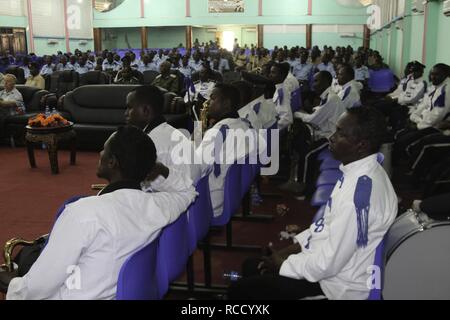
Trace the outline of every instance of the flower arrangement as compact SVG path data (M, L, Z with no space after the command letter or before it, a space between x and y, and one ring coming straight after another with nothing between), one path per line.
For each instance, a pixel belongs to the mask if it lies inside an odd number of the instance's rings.
M28 124L31 127L63 127L69 125L69 121L64 118L59 114L53 114L49 116L45 116L45 114L38 114L38 115L34 117L29 119Z

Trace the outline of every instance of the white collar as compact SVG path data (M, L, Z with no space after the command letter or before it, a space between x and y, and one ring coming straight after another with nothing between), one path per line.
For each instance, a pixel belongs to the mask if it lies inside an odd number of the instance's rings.
M346 165L345 166L341 164L340 169L344 174L344 176L349 175L353 175L357 174L362 171L367 171L367 169L377 164L378 162L378 154L375 153L367 157L353 162Z

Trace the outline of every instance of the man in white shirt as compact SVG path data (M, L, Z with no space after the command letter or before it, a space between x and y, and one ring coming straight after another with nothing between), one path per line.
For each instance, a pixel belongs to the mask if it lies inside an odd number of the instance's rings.
M349 65L344 65L338 69L337 77L339 86L341 86L341 89L338 95L342 102L345 109L361 106L360 91L361 93L362 85L354 80L355 76L354 73L354 69Z
M294 138L296 146L296 150L299 154L298 168L300 185L296 192L302 193L307 184L311 180L308 174L313 163L316 159L316 155L328 145L329 139L336 130L336 124L341 115L346 111L342 102L338 96L333 91L331 87L332 77L330 73L326 71L321 71L314 76L313 90L320 98L320 104L313 109L313 113L309 114L304 112L296 112L294 116L297 121L296 125L298 129Z
M84 198L66 206L54 225L47 244L34 264L25 276L12 279L8 288L7 299L16 300L110 300L115 298L118 276L125 261L133 254L156 239L163 228L177 220L195 198L196 193L189 181L185 181L162 165L155 165L156 151L152 140L139 129L134 127L125 127L120 129L108 139L102 152L96 175L109 181L109 185L97 196ZM155 178L154 190L169 192L144 193L140 188L140 182L147 177ZM73 277L79 277L79 282L72 283ZM3 280L5 275L0 274Z
M339 119L335 133L330 139L330 149L335 159L342 162L343 178L336 184L324 213L311 227L295 237L297 243L281 251L276 251L269 248L269 254L261 259L247 261L244 265L244 279L231 286L229 292L229 299L256 300L274 299L295 300L310 297L324 296L331 300L363 300L368 298L371 289L372 275L368 270L374 263L376 250L393 222L397 214L397 197L388 176L377 160L377 154L386 133L386 125L383 116L374 109L362 107L350 109Z
M199 80L193 83L189 88L184 98L184 102L198 101L202 104L209 99L212 92L216 84L216 82L210 79L210 74L211 72L209 68L202 67L199 72Z
M336 73L333 65L331 62L331 58L329 54L324 54L324 56L322 58L322 62L316 66L316 71L327 71L331 73L333 77L337 74Z
M139 61L138 71L142 73L143 73L146 71L159 71L155 63L151 61L149 56L148 55L144 55L141 61Z
M209 174L209 184L211 196L211 201L215 218L221 216L223 212L225 178L229 168L234 162L245 157L248 153L253 152L256 144L250 145L246 133L250 128L247 121L243 121L239 116L237 110L240 104L240 95L238 89L233 86L226 84L217 84L210 97L210 101L208 110L209 128L204 135L202 142L196 149L197 159L203 159L202 164L202 177Z
M4 77L4 90L0 90L0 137L2 137L4 129L5 121L8 116L12 116L20 114L24 114L26 112L24 103L22 95L15 87L17 80L15 76L11 74L6 74Z
M169 168L176 171L195 182L199 179L201 167L195 163L192 159L194 152L193 146L191 142L182 132L168 124L163 116L164 97L160 89L154 86L141 86L129 93L127 97L127 109L125 113L126 123L141 128L154 142L157 152L157 160ZM186 150L186 154L178 154L176 150Z
M45 64L41 69L40 74L45 77L45 76L49 76L53 73L55 69L55 65L52 62L52 57L50 56L46 56L45 59Z
M273 101L276 107L278 115L278 129L283 131L288 129L288 128L293 122L293 116L291 106L291 96L289 90L286 86L285 80L288 75L289 71L288 64L281 64L275 63L271 68L269 77L275 84L276 89L273 97Z
M108 53L107 57L103 63L102 67L103 71L108 72L117 72L120 68L120 64L116 61L115 61L112 53Z

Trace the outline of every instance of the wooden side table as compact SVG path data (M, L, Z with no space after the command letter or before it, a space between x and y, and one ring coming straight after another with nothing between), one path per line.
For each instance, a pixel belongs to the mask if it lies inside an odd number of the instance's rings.
M34 143L44 144L47 146L52 174L59 174L58 157L57 155L59 142L64 141L68 141L70 144L70 165L76 165L76 134L73 128L73 122L70 125L65 127L45 128L37 128L26 126L26 142L29 160L31 168L37 168L34 153Z

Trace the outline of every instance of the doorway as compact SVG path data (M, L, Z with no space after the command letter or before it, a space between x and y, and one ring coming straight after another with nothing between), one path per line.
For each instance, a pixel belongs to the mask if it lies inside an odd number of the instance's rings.
M0 28L0 53L4 53L12 55L23 54L27 54L26 32L24 28Z

